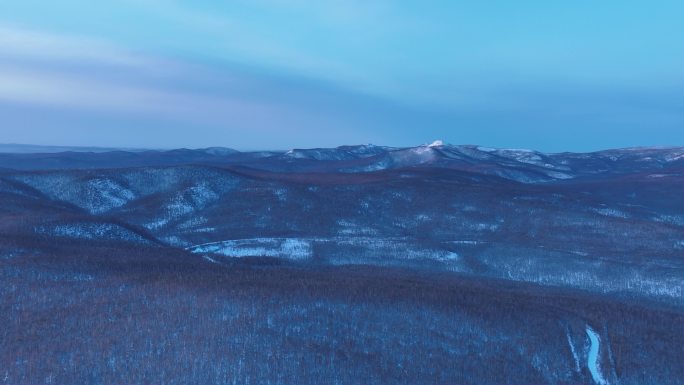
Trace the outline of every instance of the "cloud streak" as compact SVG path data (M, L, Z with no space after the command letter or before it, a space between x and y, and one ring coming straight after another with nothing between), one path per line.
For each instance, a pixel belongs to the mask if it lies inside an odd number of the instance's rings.
M394 108L391 103L361 95L318 81L222 65L214 66L132 53L122 48L104 41L4 27L4 31L9 32L0 42L0 53L5 59L0 66L0 104L7 106L26 105L16 111L29 109L72 119L70 127L49 127L49 121L22 118L20 114L7 114L6 125L12 124L33 130L78 130L76 126L93 123L93 113L103 119L125 119L133 132L141 126L171 126L203 127L221 138L232 136L250 137L243 132L248 129L258 137L298 137L302 144L304 136L314 137L316 132L328 131L331 145L333 140L342 141L364 121L349 116L359 115L359 100L387 108ZM99 136L95 128L84 132L92 138ZM334 133L346 126L347 135ZM5 133L18 131L9 126ZM23 141L9 137L6 141ZM47 125L39 129L35 125ZM56 113L60 110L73 112Z
M108 145L103 126L128 135L130 142L116 145L157 147L162 139L174 146L220 144L248 148L300 147L373 142L394 145L424 143L439 138L449 142L535 148L554 151L566 149L586 150L625 145L684 143L684 111L684 80L676 65L683 57L672 53L672 42L655 40L681 29L673 17L663 17L661 25L647 32L633 45L648 55L642 61L630 44L613 40L629 26L617 24L615 30L604 31L598 15L612 14L614 6L602 6L579 25L569 24L569 16L580 14L583 6L487 6L454 2L367 2L332 0L317 2L273 0L236 1L227 3L144 0L112 2L85 12L87 17L76 17L73 10L86 8L83 0L66 0L58 5L29 0L0 4L5 22L0 21L0 109L3 115L2 141L33 142L53 130L62 130L63 144ZM629 7L619 9L625 19L642 17ZM595 45L582 38L583 32L599 42ZM34 10L38 4L44 9L39 16Z
M87 62L99 64L141 68L145 67L158 66L157 62L145 57L100 40L89 38L69 36L44 32L36 30L23 28L0 23L0 55L9 58L18 58L26 60L34 60L76 62Z

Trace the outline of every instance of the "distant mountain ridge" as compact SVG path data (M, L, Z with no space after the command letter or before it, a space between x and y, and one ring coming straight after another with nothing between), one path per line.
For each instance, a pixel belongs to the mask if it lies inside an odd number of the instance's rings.
M118 150L81 148L77 151L56 151L62 149L74 149L69 147L50 148L53 152L32 152L28 150L42 151L43 147L21 147L22 152L0 153L0 169L33 170L68 169L96 169L130 167L154 167L188 165L200 165L226 167L243 167L274 172L355 173L377 172L384 170L429 167L445 168L478 174L490 175L525 183L536 183L605 175L617 175L638 172L651 172L666 175L681 172L684 165L684 147L658 148L633 148L606 150L588 153L547 153L531 150L490 148L473 145L451 145L436 141L430 144L413 147L393 147L370 145L349 145L332 148L294 149L286 151L261 151L243 152L223 147L214 147L202 149L144 150Z
M22 144L10 143L0 143L0 153L17 153L26 154L49 153L72 152L94 152L99 153L117 151L145 151L145 149L108 147L86 146L67 146L45 145Z

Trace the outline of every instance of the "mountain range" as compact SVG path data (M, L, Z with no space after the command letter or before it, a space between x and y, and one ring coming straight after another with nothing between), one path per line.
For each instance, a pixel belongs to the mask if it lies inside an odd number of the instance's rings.
M308 299L296 305L309 309L318 297L337 303L323 283L331 279L355 295L366 289L389 302L410 306L391 293L403 293L402 284L418 285L420 307L442 291L459 299L463 292L479 301L474 305L465 297L443 306L466 309L462 322L472 322L484 328L478 338L503 338L500 343L515 350L510 338L534 338L532 330L518 333L526 316L543 323L539 330L560 338L534 358L531 352L505 353L496 349L486 354L519 356L537 377L520 377L507 383L683 383L682 334L671 326L684 320L684 148L628 148L586 153L555 153L436 143L406 148L365 145L282 151L241 152L225 148L126 151L113 149L0 153L0 257L4 279L15 286L2 292L8 296L27 282L113 282L123 286L137 282L173 282L162 270L175 265L179 276L232 282L257 273L263 289L271 278ZM640 342L642 351L660 355L661 362L640 361L639 353L627 338L636 331L653 339ZM521 305L520 318L501 325L493 320L504 315L488 308L490 300L515 313L515 302ZM152 270L155 278L118 281L143 265ZM411 372L405 383L431 378L428 373ZM346 362L361 371L361 358L347 357ZM300 294L299 285L310 285L317 294ZM327 337L318 342L345 355ZM465 364L462 370L480 373L482 366ZM7 309L15 317L4 322L17 326L19 313ZM554 363L560 368L546 373L543 365ZM361 302L381 306L363 294ZM145 286L144 295L162 295Z

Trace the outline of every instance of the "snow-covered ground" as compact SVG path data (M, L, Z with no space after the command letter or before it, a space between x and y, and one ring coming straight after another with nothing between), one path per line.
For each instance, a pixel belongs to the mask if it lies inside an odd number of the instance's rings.
M580 289L606 293L634 293L684 304L684 283L677 275L667 276L646 269L639 269L609 270L595 261L591 264L578 260L574 261L570 258L566 259L561 270L554 267L558 265L551 265L549 260L535 258L502 255L484 257L480 261L489 267L498 277L519 281L532 282L548 286L557 286L574 287ZM570 251L569 254L581 255L582 252L574 252Z
M69 174L65 172L45 175L36 175L32 174L19 176L18 180L38 190L51 198L67 202L82 208L93 214L100 214L124 205L137 197L135 193L120 182L102 175L89 176L85 179L78 175Z
M294 238L253 238L249 239L230 240L205 244L196 246L189 248L193 253L214 253L232 257L262 256L275 257L294 260L310 258L312 256L311 245L311 240L305 240Z
M62 224L54 226L42 226L35 228L36 233L43 234L48 234L52 236L75 239L102 240L119 240L142 243L147 243L148 241L134 232L116 224L106 223L85 223Z
M187 249L194 253L213 253L231 257L263 256L283 258L293 260L300 260L315 257L315 249L324 249L328 251L322 257L329 257L335 262L341 257L345 260L355 260L367 258L410 260L422 260L435 261L452 264L460 260L459 254L445 249L420 247L406 238L347 237L340 236L325 238L255 238L228 240L192 246ZM345 255L338 257L340 253Z

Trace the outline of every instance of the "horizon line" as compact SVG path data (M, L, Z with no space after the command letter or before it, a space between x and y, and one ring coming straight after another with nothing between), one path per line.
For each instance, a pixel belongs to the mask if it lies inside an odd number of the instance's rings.
M213 149L225 149L241 153L268 152L284 153L295 150L305 150L338 149L344 147L353 147L368 146L383 147L389 150L396 150L421 147L439 147L446 146L475 148L479 150L491 149L497 151L526 151L544 154L561 154L565 153L586 154L616 151L663 150L684 149L684 145L652 145L606 148L590 151L558 151L550 152L538 150L531 148L486 146L475 144L456 144L443 142L440 140L436 140L431 143L426 143L410 146L392 146L369 143L361 144L342 144L335 147L297 147L286 149L239 149L227 146L189 147L132 147L73 145L45 145L25 143L0 143L0 154L20 154L61 153L71 152L88 153L129 152L145 152L149 151L166 152L181 150L199 151ZM9 151L5 147L18 147ZM41 149L50 151L40 151Z

